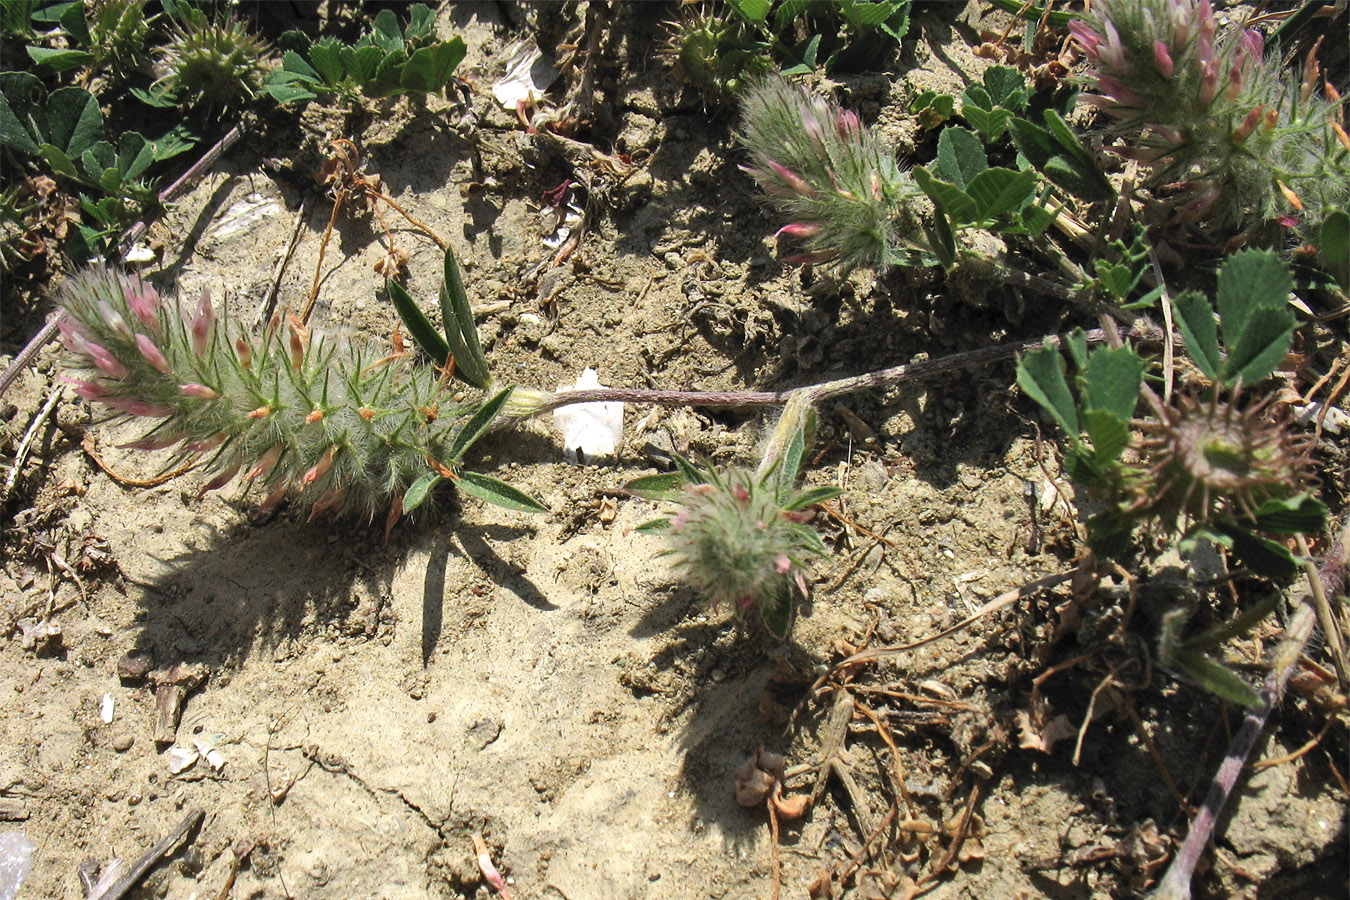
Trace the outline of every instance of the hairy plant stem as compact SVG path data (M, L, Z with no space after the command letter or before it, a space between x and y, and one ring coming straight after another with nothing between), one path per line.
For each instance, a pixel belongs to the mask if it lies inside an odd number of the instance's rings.
M1215 827L1245 765L1271 713L1282 700L1286 685L1314 630L1317 619L1317 597L1337 594L1350 573L1350 518L1342 524L1338 537L1319 570L1309 574L1310 591L1285 630L1285 636L1273 653L1271 667L1260 692L1262 703L1248 712L1213 780L1203 805L1193 821L1186 838L1158 887L1150 896L1150 900L1190 900L1193 873L1214 832Z
M602 388L546 394L529 408L529 415L537 415L572 404L594 402L627 402L657 405L732 408L783 406L795 400L814 406L831 399L869 389L891 387L904 382L976 366L1003 361L1048 346L1061 346L1066 336L1055 335L1050 337L996 345L929 360L904 364L864 374L781 391L740 391L716 392L615 388ZM1111 328L1116 338L1127 337L1148 341L1160 341L1163 337L1162 329L1142 318L1123 332ZM1112 340L1106 329L1100 328L1085 332L1087 344L1101 344Z

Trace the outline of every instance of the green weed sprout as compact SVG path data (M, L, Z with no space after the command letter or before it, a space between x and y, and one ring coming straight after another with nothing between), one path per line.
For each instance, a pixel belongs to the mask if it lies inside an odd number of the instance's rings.
M639 527L641 531L666 535L670 547L661 555L670 555L690 586L718 607L726 602L741 619L753 611L770 634L782 641L790 635L797 599L809 596L805 570L810 557L828 555L822 541L810 524L813 506L843 493L836 486L797 490L795 483L803 458L809 422L794 422L794 407L789 407L777 432L789 435L780 457L771 448L757 472L733 466L720 471L707 462L696 464L676 456L677 472L636 479L625 487L631 493L648 499L674 502L681 508L675 513Z
M60 329L64 344L88 373L83 379L68 379L81 397L110 407L122 418L152 423L145 435L128 446L140 449L173 449L176 459L202 460L211 477L203 491L218 489L238 475L266 489L265 509L290 494L313 514L328 512L369 517L386 510L390 528L404 512L417 508L440 479L451 479L466 493L516 509L542 510L541 504L506 483L462 468L465 454L497 417L509 397L509 388L465 403L442 372L397 353L386 356L366 344L312 334L294 316L285 325L275 322L260 335L248 335L227 309L218 308L205 291L190 305L162 301L156 291L137 277L108 269L92 269L75 276L63 287Z

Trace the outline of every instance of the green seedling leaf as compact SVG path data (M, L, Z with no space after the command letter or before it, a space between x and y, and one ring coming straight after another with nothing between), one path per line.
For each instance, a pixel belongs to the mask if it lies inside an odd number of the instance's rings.
M772 5L770 0L728 0L728 5L745 21L756 24L765 22Z
M40 156L54 173L78 182L83 180L73 160L59 148L48 143L44 143L39 146Z
M336 90L343 80L345 69L342 57L342 44L334 38L324 38L309 48L308 65L295 53L287 53L283 58L283 64L286 70L304 76L310 76L318 79L331 90Z
M795 511L805 509L823 502L830 500L843 494L843 490L835 486L820 486L804 490L783 505L784 511Z
M1007 129L1008 122L1012 119L1013 113L1006 109L999 108L991 110L984 109L966 103L962 110L962 116L979 131L981 136L985 142L991 144L999 139Z
M687 484L700 484L707 483L707 479L703 471L688 460L676 454L672 454L672 459L676 466L680 475Z
M991 223L998 216L1019 210L1034 198L1036 185L1036 174L1030 170L1019 172L996 166L980 173L970 181L967 193L975 202L978 210L977 222L983 224Z
M425 4L417 3L410 8L410 21L405 33L405 39L408 43L420 46L421 42L434 38L435 34L435 12Z
M954 126L943 130L938 140L937 160L934 166L934 174L939 178L951 183L964 191L975 176L988 169L988 162L983 145L977 136L967 129Z
M1030 352L1023 357L1018 366L1017 382L1025 393L1050 413L1071 442L1076 442L1081 432L1076 406L1065 376L1065 366L1063 358L1057 349L1047 347Z
M1327 266L1328 271L1336 280L1341 291L1350 293L1350 215L1342 210L1331 210L1324 218L1320 234L1319 251Z
M69 49L56 49L28 46L26 51L36 64L50 69L55 72L61 72L76 68L87 64L93 60L93 54L84 51Z
M364 87L374 81L386 56L384 49L374 45L353 47L342 47L339 52L346 74L358 85Z
M686 480L680 472L673 472L641 477L630 481L623 486L625 491L641 498L654 501L675 501L684 496L684 487Z
M411 297L397 282L386 280L386 289L403 323L414 340L427 356L438 366L444 366L450 354L450 348L444 337L427 318Z
M1123 346L1116 348L1102 348L1091 354L1083 374L1083 382L1085 406L1091 409L1106 410L1123 422L1129 421L1138 402L1146 363L1131 347Z
M442 481L446 479L433 471L419 477L406 491L403 497L403 512L407 514L418 508L430 496L432 491Z
M1178 653L1173 661L1173 666L1181 672L1221 699L1247 707L1253 707L1259 704L1260 698L1252 687L1237 674L1220 663L1202 654L1192 654Z
M1171 300L1177 325L1182 333L1187 349L1192 359L1205 375L1212 380L1217 380L1223 361L1218 339L1218 330L1212 307L1208 299L1197 291L1187 291Z
M458 464L468 450L488 429L496 419L509 397L512 389L508 388L501 391L485 402L461 428L455 436L448 451L451 464Z
M912 170L913 177L920 188L952 222L958 225L976 222L978 209L976 203L966 192L956 185L936 178L920 165ZM954 237L949 241L945 239L951 235L944 235L939 231L938 235L943 246L933 246L934 253L944 260L944 265L951 265L945 260L949 257L954 263L955 255ZM935 218L934 227L941 228L937 220L942 219L941 215Z
M791 633L794 615L794 597L792 584L786 580L781 580L759 598L758 604L761 620L767 630L776 640L785 641Z
M780 73L785 76L809 74L817 68L817 58L822 35L815 34L802 44L794 59L785 60L785 66Z
M792 495L805 451L805 435L800 429L793 432L775 470L771 473L775 480L775 497L780 504L786 502Z
M1246 317L1237 345L1231 348L1221 374L1223 384L1232 384L1239 380L1246 385L1256 384L1270 376L1285 358L1292 344L1295 319L1287 309L1257 309Z
M462 38L456 37L449 41L422 48L413 53L404 66L400 78L400 85L405 91L436 92L444 88L451 79L454 71L466 55L466 46Z
M1244 250L1226 259L1218 274L1216 301L1225 341L1230 348L1239 343L1248 318L1258 310L1283 310L1287 308L1288 297L1293 288L1293 278L1288 266L1269 251Z
M86 90L76 87L65 87L50 94L45 105L46 111L46 133L39 136L70 158L77 158L102 137L104 128L103 117L96 97Z
M1024 78L1015 68L997 65L986 69L983 78L984 86L993 103L1012 111L1017 111L1026 105L1027 97L1026 83Z
M1266 500L1256 511L1254 518L1242 521L1242 524L1251 526L1253 530L1271 534L1316 534L1325 527L1328 511L1324 503L1307 494L1300 494L1290 498Z
M1282 578L1293 574L1297 568L1296 562L1288 548L1273 540L1253 533L1241 525L1220 520L1213 523L1211 527L1231 542L1230 549L1235 557L1258 574L1270 578Z
M1045 21L1057 28L1065 28L1078 16L1075 12L1064 10L1051 10L1047 17L1046 10L1042 7L1027 4L1024 0L990 0L991 5L1003 11L1021 17L1029 23L1038 23Z
M1246 636L1250 631L1280 605L1282 598L1278 593L1273 593L1257 602L1234 619L1211 627L1201 634L1181 642L1176 649L1183 653L1192 652L1201 652L1218 646L1232 639Z
M638 533L654 535L663 535L670 532L670 521L668 517L661 517L638 525L633 530ZM665 555L672 551L668 550L658 555Z
M1088 346L1086 336L1082 328L1075 328L1066 336L1065 345L1076 368L1081 371L1086 369L1088 362Z
M403 48L404 40L402 30L398 23L397 18L391 10L385 9L378 14L373 21L370 39L377 46L383 49L387 54Z
M457 487L465 493L485 502L512 510L526 512L547 512L549 507L517 488L496 478L478 473L465 471L460 473L456 483Z
M318 95L309 85L318 83L292 72L277 70L271 74L264 84L264 91L280 104L317 99Z
M440 300L447 342L455 360L455 375L474 387L485 390L490 386L491 379L487 362L479 341L471 307L464 287L462 277L452 249L447 247L444 259L444 276L440 291Z
M969 105L980 109L986 112L993 109L996 105L983 85L973 84L968 86L963 94L963 106Z
M1084 425L1093 447L1094 464L1099 467L1107 466L1116 460L1128 444L1130 436L1128 423L1109 410L1101 409L1088 409L1083 414Z

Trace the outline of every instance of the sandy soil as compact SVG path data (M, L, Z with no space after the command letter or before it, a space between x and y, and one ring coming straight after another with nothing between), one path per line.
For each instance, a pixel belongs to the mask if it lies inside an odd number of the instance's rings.
M761 746L806 765L834 746L848 749L812 811L780 834L783 897L802 897L825 870L840 871L887 818L897 775L907 795L877 851L834 895L893 897L898 872L917 878L953 846L948 833L918 841L915 823L965 823L968 836L930 898L1097 898L1134 896L1184 834L1186 820L1158 766L1196 803L1226 745L1225 718L1214 701L1160 673L1130 694L1140 729L1121 704L1098 712L1073 763L1078 727L1107 669L1098 659L1047 678L1044 695L1075 727L1047 752L1018 748L1017 721L1036 676L1081 654L1073 636L1054 642L1068 592L1061 588L1008 607L969 630L859 672L852 696L887 723L892 749L860 706L832 745L829 717L839 693L808 697L807 685L848 643L901 644L942 630L1005 590L1072 568L1073 537L1055 457L1005 364L855 399L823 412L808 481L847 489L821 527L832 549L788 647L742 632L678 583L654 538L632 532L656 507L616 492L627 479L655 471L662 448L748 462L767 423L754 415L628 408L623 447L601 465L567 465L547 421L487 441L480 466L540 496L552 512L534 517L458 500L397 528L386 544L381 525L252 515L260 498L232 489L200 499L197 472L149 489L121 486L80 447L90 438L109 469L129 478L154 474L155 460L114 447L127 437L66 393L4 511L3 620L14 636L0 648L0 797L38 850L23 898L82 898L75 870L84 858L135 858L197 807L206 817L190 844L131 897L221 897L238 841L253 846L228 897L409 900L487 896L471 839L479 834L518 898L769 897L772 832L765 810L740 808L732 795L736 771ZM1057 317L1003 288L961 289L929 277L859 275L835 288L776 258L776 220L739 170L731 114L706 111L652 54L660 36L644 12L622 7L604 51L592 141L638 162L626 176L570 162L554 143L526 133L485 91L527 26L503 21L496 5L461 5L438 24L468 41L474 124L441 99L419 109L401 102L355 118L318 110L260 126L154 228L153 282L189 296L204 286L254 316L303 202L299 244L280 281L280 303L304 304L332 201L306 183L328 138L353 137L390 196L452 242L464 268L490 360L501 381L552 387L593 366L607 385L717 389L786 387L1055 330ZM1197 897L1345 897L1346 806L1321 754L1248 779ZM845 80L851 102L907 142L899 113L915 86L953 88L958 67L977 72L978 23L950 8L923 13L919 40L888 74ZM377 292L378 231L371 218L340 217L324 263L315 325L389 339L395 317ZM118 659L140 650L158 666L201 664L207 679L188 695L175 746L205 741L224 757L171 775L168 745L156 746L154 692L118 677ZM588 218L577 250L555 267L543 194L571 177ZM11 391L10 425L21 432L59 383L56 347ZM409 260L409 290L433 304L441 257L434 244L390 218ZM63 634L49 649L23 649L15 621L49 609ZM1262 751L1278 757L1309 739L1309 721L1291 713ZM39 312L4 326L10 353L40 325ZM791 794L813 790L810 774L788 782Z

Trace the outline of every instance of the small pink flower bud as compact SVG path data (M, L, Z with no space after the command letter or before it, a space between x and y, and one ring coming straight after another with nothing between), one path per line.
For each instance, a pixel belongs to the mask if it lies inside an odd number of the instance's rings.
M1209 110L1217 92L1218 78L1217 63L1212 60L1203 65L1201 84L1197 100L1201 110Z
M159 297L156 291L148 285L138 280L134 285L125 285L123 289L125 300L128 308L136 318L154 333L159 334L161 329L157 313L159 304Z
M1102 60L1119 73L1123 74L1129 72L1129 66L1125 56L1125 52L1118 32L1113 23L1109 20L1105 22L1106 36L1106 43L1105 50L1100 53Z
M862 127L858 116L852 110L841 110L837 119L836 127L840 136L845 138L858 135L862 133Z
M736 500L742 503L748 502L750 498L749 490L742 484L738 483L733 485L732 490L732 494Z
M1170 81L1174 75L1174 63L1168 48L1165 42L1161 40L1156 40L1154 46L1155 63L1159 72L1165 79Z
M190 453L202 453L217 448L228 439L228 435L224 433L220 433L211 437L185 442L182 446L182 451Z
M128 373L125 367L117 360L102 346L93 342L86 341L83 347L83 352L90 357L101 371L113 378L124 378Z
M172 406L132 400L125 398L115 398L109 397L101 401L130 416L153 418L164 418L173 415L175 410Z
M215 321L215 314L211 302L209 292L204 288L201 293L196 312L191 325L191 332L194 351L199 357L205 356Z
M62 313L57 322L57 327L61 337L63 345L67 350L77 353L83 353L88 336L81 326L76 323L68 313Z
M207 492L219 489L229 483L240 470L241 464L237 463L232 466L219 473L204 485L198 495L199 501Z
M785 555L779 554L775 560L775 571L779 574L785 574L792 568L792 561Z
M1299 221L1296 217L1289 215L1280 215L1277 220L1281 226L1287 229L1293 229L1299 226Z
M306 471L302 477L302 484L307 486L325 475L331 467L338 449L338 445L330 445L311 468Z
M816 189L807 182L804 178L777 162L770 160L766 162L771 170L797 193L805 197L814 197L817 193Z
M820 224L810 223L791 223L780 228L775 234L775 238L779 237L786 234L790 237L801 238L809 238L820 232L821 228Z
M1098 50L1102 42L1102 37L1084 21L1076 19L1069 23L1070 34L1091 61L1097 62L1099 58Z
M268 475L274 469L280 458L283 449L283 445L277 444L268 449L245 474L245 479L252 480Z
M106 395L104 388L97 383L84 380L62 377L61 381L74 387L80 397L88 401L98 401L103 399Z
M135 337L135 341L143 356L154 368L163 374L170 374L170 368L164 356L148 335L137 333Z
M309 342L309 331L293 313L289 318L289 343L292 368L298 374L302 369L304 355Z
M111 330L125 337L131 334L130 330L124 318L105 300L100 299L97 303L100 315Z
M236 339L235 349L241 366L244 370L250 370L253 353L250 345L242 336Z
M1132 90L1126 87L1123 82L1113 76L1103 75L1097 75L1097 86L1102 92L1122 105L1134 108L1142 108L1146 105L1141 97Z
M193 382L179 385L181 392L186 396L194 397L202 399L212 400L219 399L221 395L217 392L209 387L199 383Z
M1251 110L1231 136L1234 143L1241 144L1251 135L1264 116L1266 106L1262 104Z

